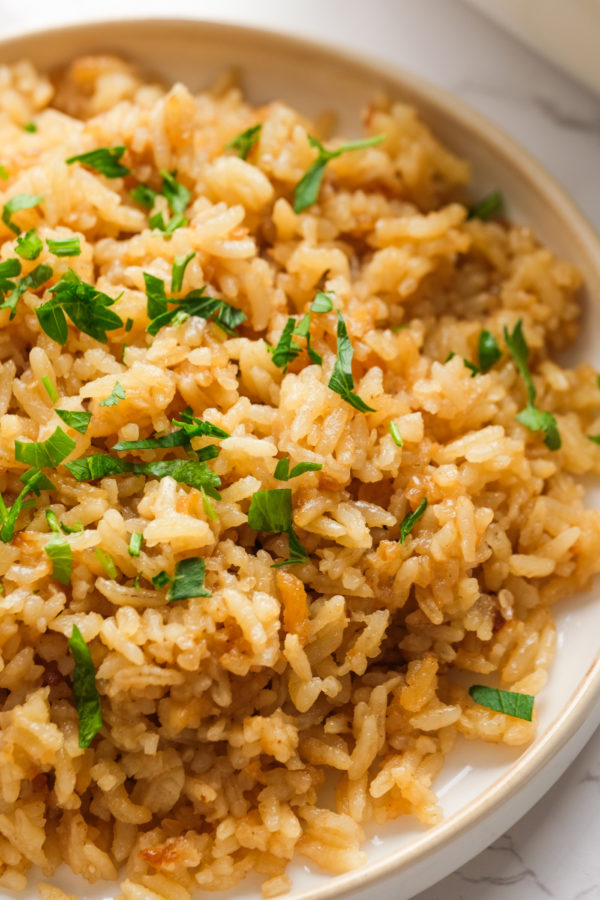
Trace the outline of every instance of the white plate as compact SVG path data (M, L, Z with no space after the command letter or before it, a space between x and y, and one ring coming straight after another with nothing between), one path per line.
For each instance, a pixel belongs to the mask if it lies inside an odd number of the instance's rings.
M341 130L349 135L358 130L360 111L380 89L416 104L442 140L473 163L475 192L500 187L507 198L510 217L531 224L542 240L581 268L586 279L585 326L576 349L577 358L594 360L600 358L600 305L589 300L600 295L600 244L581 215L541 167L497 128L455 98L409 74L355 58L321 46L262 31L190 21L142 20L80 25L24 35L0 42L0 57L3 62L29 56L42 68L55 67L82 53L106 50L124 54L169 80L183 80L193 89L202 88L229 67L240 68L246 93L257 104L278 96L310 115L329 108L338 111ZM380 900L406 900L469 860L526 812L560 775L600 722L600 606L592 591L562 603L556 610L559 635L558 649L548 685L538 701L539 727L537 740L525 751L461 741L435 784L447 819L441 824L428 830L407 819L369 830L368 863L359 870L335 878L301 862L292 867L293 889L287 900L322 900L336 896L364 900L376 890ZM52 881L81 900L107 900L120 892L112 883L92 886L62 869ZM221 897L255 900L260 897L259 880L249 880ZM22 900L38 900L35 875ZM589 504L600 502L600 496L590 491Z

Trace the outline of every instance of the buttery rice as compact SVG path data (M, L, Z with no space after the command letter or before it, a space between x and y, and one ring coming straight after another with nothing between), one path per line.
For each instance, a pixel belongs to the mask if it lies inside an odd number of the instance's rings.
M297 854L336 874L364 863L362 824L410 814L429 825L441 819L433 783L458 735L519 746L533 739L534 724L474 704L467 686L480 681L536 695L544 686L556 644L551 604L585 585L599 568L600 513L586 509L576 476L600 470L600 450L585 435L600 432L600 392L591 365L565 371L551 357L577 335L579 273L538 243L528 227L466 219L467 164L442 147L410 106L379 101L364 114L366 135L386 134L379 146L342 155L328 163L317 203L299 216L292 209L292 189L316 157L306 135L330 136L279 101L253 110L229 80L195 97L181 83L169 88L148 82L122 60L98 56L79 59L53 84L27 63L0 68L0 147L9 179L0 183L0 206L18 193L43 194L43 203L13 216L23 231L36 227L41 239L80 237L82 255L58 260L46 248L35 262L22 261L24 274L43 261L55 271L46 289L23 294L15 319L0 311L0 488L8 504L21 489L13 442L46 440L60 424L77 442L71 459L166 430L184 407L231 433L210 465L223 481L214 521L206 515L201 492L165 478L124 475L78 484L62 464L51 475L56 487L21 514L13 541L0 545L0 885L23 890L31 864L50 879L61 860L90 881L121 878L125 900L186 900L196 891L230 888L251 872L261 873L265 898L291 888L285 865ZM118 301L112 308L134 327L111 332L106 346L70 326L64 348L42 333L34 311L68 267ZM231 338L200 317L148 336L144 271L170 282L173 259L193 249L182 292L201 287L245 312L247 320ZM327 387L335 359L336 312L312 316L312 341L324 364L312 365L303 351L284 375L269 355L289 317L306 312L318 289L327 290L344 318L354 350L355 391L377 412L360 413ZM295 530L311 557L305 565L271 568L288 555L286 535L255 535L246 520L253 493L283 486L272 476L278 456L323 464L291 481ZM67 642L76 623L90 648L102 703L104 727L87 750L80 749ZM555 413L563 444L555 453L515 419L527 401L524 385L501 337L522 318L540 407ZM160 190L159 169L174 170L192 193L187 225L166 240L128 193L140 181ZM189 556L205 557L210 596L171 604L149 579ZM86 526L67 538L75 557L70 588L52 579L45 509L49 505L62 522ZM124 144L131 177L111 180L65 158L93 149ZM472 378L462 359L475 360L481 328L493 332L504 354L489 373ZM263 131L247 162L224 147L235 135L260 121ZM86 436L65 428L53 406L94 414ZM403 544L399 522L426 497L428 509ZM0 222L2 261L15 256L15 234ZM144 532L141 556L133 559L126 550L132 531ZM111 554L119 574L111 580L93 551ZM127 395L116 406L100 406L119 380ZM42 900L66 898L56 887L41 884ZM336 784L334 809L325 808L322 788ZM54 405L40 380L48 376L61 400ZM388 431L394 421L405 443L399 448ZM162 459L165 451L145 451L137 459ZM167 214L166 198L158 196L155 209ZM22 130L34 118L37 132Z

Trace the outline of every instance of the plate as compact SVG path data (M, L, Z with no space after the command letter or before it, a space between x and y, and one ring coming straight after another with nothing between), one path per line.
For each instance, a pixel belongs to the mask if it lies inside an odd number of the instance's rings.
M24 34L0 41L3 62L29 57L42 69L54 68L83 53L98 51L120 53L168 81L183 80L192 90L206 87L227 68L239 68L246 96L257 105L278 96L310 116L327 109L337 111L339 129L350 136L359 128L360 110L380 91L414 104L444 142L472 162L475 192L501 188L506 198L510 218L532 225L539 238L582 269L586 284L582 336L574 351L576 359L597 359L600 355L600 305L591 299L600 296L600 243L574 205L536 161L491 123L452 96L410 74L321 45L270 32L197 21L156 19L93 23ZM530 808L562 773L600 722L600 659L597 636L600 632L600 606L592 589L557 606L558 648L548 684L538 701L539 727L536 741L524 751L460 741L436 783L446 819L429 830L406 820L368 829L368 862L361 868L340 876L330 876L300 861L289 869L294 884L287 900L321 900L338 897L366 900L375 888L381 899L408 900L477 854ZM51 881L82 900L109 900L119 893L118 886L106 883L92 886L61 868ZM259 880L249 879L221 899L256 900L260 897ZM38 900L36 872L22 900ZM589 488L589 505L600 504L600 490Z

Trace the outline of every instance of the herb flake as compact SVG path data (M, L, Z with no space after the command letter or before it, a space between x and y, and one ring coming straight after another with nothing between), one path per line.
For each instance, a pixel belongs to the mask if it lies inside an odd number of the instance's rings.
M90 652L77 625L73 625L72 633L69 642L69 648L74 659L75 665L72 678L74 695L79 722L79 747L87 748L102 726L102 715L99 695L96 687L94 666Z
M250 127L233 138L230 142L225 145L225 149L233 149L241 159L246 160L252 147L259 141L261 132L262 126L260 123Z
M347 152L374 146L385 140L386 136L382 134L374 137L347 143L334 150L327 150L319 140L307 134L308 141L318 152L317 158L311 165L293 189L294 201L293 209L296 213L300 213L316 202L327 162Z
M501 713L532 722L534 703L534 696L527 694L492 688L482 685L474 685L469 688L469 694L475 703Z
M412 530L414 526L424 513L427 507L427 499L423 498L416 509L412 512L406 515L401 524L400 529L400 543L404 543L408 535Z
M66 160L67 166L77 162L102 174L111 179L126 176L130 174L130 169L121 164L120 160L126 150L126 146L100 148L70 157Z
M375 412L373 408L367 405L358 395L353 392L354 384L352 372L352 361L354 353L343 318L338 310L337 339L337 358L327 387L339 394L343 400L361 412Z
M167 593L167 601L172 602L192 598L212 596L211 592L206 589L204 585L206 568L205 560L200 557L193 557L178 562L175 569L175 574Z

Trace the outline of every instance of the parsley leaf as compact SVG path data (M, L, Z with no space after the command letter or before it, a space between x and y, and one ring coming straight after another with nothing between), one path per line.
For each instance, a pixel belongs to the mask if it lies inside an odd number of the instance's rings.
M69 646L75 665L72 678L74 695L79 722L79 748L87 748L102 726L102 716L100 700L95 681L95 670L90 652L77 625L73 625Z
M65 161L69 165L78 162L104 175L108 178L114 178L123 177L130 174L130 169L121 164L120 160L126 150L126 146L117 146L110 148L100 148L84 153L72 156Z
M212 593L204 587L206 564L204 559L200 557L192 557L181 561L177 563L173 580L167 594L167 602L173 602L190 598L205 597L211 597Z
M311 305L310 310L316 313L329 313L333 308L333 302L326 292L318 291Z
M183 282L184 274L188 264L196 254L192 251L186 255L176 256L172 265L171 288L171 292L174 293L181 291Z
M80 238L77 236L60 240L47 239L47 246L51 253L58 257L71 257L81 255Z
M37 468L55 468L71 453L75 446L75 441L66 434L61 428L57 427L53 434L46 441L38 442L22 442L15 439L15 456L16 460L33 466Z
M92 414L88 412L72 411L59 409L55 409L56 414L70 427L82 434L86 434L92 415Z
M464 366L470 370L472 378L479 374L480 370L478 366L468 360L463 358L463 362Z
M3 180L8 180L10 176L4 165L0 165L0 178Z
M218 475L207 467L206 462L180 459L145 463L135 463L105 454L99 454L83 457L66 464L66 467L77 481L91 480L117 474L128 473L139 475L147 475L159 478L170 476L176 481L204 491L213 498L219 500L220 496L217 490L221 483Z
M43 242L36 233L36 229L31 229L23 236L18 236L15 248L15 253L23 259L34 260L39 256L43 248Z
M302 352L301 346L292 340L296 323L294 317L289 317L283 330L279 340L272 352L272 362L278 367L282 368L286 373L288 365Z
M144 272L147 296L147 307L148 317L152 320L145 330L152 336L156 335L161 328L171 324L179 324L189 317L194 316L213 320L215 324L228 334L234 334L234 329L247 319L245 314L225 301L203 295L207 287L190 291L183 299L167 298L164 289L164 281ZM173 309L168 309L168 304L172 305Z
M339 394L345 401L361 412L374 412L375 410L369 406L357 395L353 392L354 382L352 374L352 359L354 353L343 318L338 310L337 339L337 358L327 387Z
M498 712L528 721L532 721L534 702L534 696L526 694L491 688L483 685L474 685L469 688L469 693L473 700L478 704Z
M291 498L292 493L290 488L256 492L252 497L248 513L248 523L253 530L271 533L288 533L290 552L290 558L284 562L276 563L275 567L288 564L295 564L305 562L308 558L308 554L299 541L293 530L292 505Z
M389 432L394 442L398 447L402 447L404 443L399 431L398 426L393 422L389 422Z
M161 570L157 575L153 576L151 580L154 587L161 589L165 586L171 582L171 578L165 570Z
M130 191L131 198L140 205L148 209L152 209L153 208L157 192L145 184L140 184Z
M44 199L44 195L34 195L23 193L16 195L7 202L3 207L2 216L2 220L15 234L19 235L22 231L12 220L13 214L21 210L32 208L40 204Z
M99 561L108 577L114 580L118 577L118 570L111 555L105 551L98 547L96 547L94 551L95 556Z
M503 205L503 196L501 192L497 190L482 198L482 200L470 208L468 212L467 219L471 219L475 218L486 221L499 213Z
M106 332L123 327L123 322L119 316L108 308L114 304L117 300L97 290L94 286L83 281L71 268L62 277L49 291L54 295L52 299L36 309L36 314L40 324L46 334L58 343L64 344L68 336L68 329L65 314L70 318L74 325L82 331L101 343L108 343Z
M149 224L151 228L155 228L163 232L165 237L169 239L176 230L187 225L189 220L181 213L174 214L166 224L162 212L158 212L149 218Z
M166 198L172 212L176 214L181 214L185 211L190 199L190 192L186 187L176 180L176 172L170 173L165 170L159 170L162 177L162 193Z
M522 331L522 320L520 319L513 330L512 335L504 325L504 335L507 346L526 385L529 399L526 408L517 415L517 420L531 431L544 431L544 443L552 451L559 450L562 444L555 417L549 412L539 410L535 405L536 391L528 365L529 349Z
M274 473L274 477L280 480L287 481L300 475L308 471L320 471L322 468L322 464L311 462L301 462L297 464L289 471L290 462L289 458L282 458L277 463Z
M33 133L37 132L38 128L35 122L31 121L29 122L24 124L23 126L23 130L30 133Z
M246 160L250 151L254 145L260 138L262 126L260 123L250 127L233 138L230 142L225 145L225 149L233 149L241 159Z
M501 357L502 353L494 336L487 330L483 329L480 334L478 342L478 354L479 368L482 373L487 373Z
M423 498L414 512L407 514L401 523L400 532L400 542L404 544L406 538L413 528L417 521L421 518L425 511L427 506L427 499Z
M62 584L66 585L70 584L73 562L73 553L69 543L60 535L60 530L56 516L49 508L46 512L46 518L53 535L45 545L44 550L51 560L52 564L52 576Z
M191 421L181 421L173 420L173 424L179 427L172 432L157 437L131 441L120 441L111 448L116 451L125 451L145 449L159 449L176 447L180 446L188 448L193 438L199 436L210 436L220 438L230 437L229 433L211 423L190 416Z
M44 376L40 379L52 403L58 402L60 396L55 385L50 376Z
M110 407L118 405L120 399L126 399L126 392L118 380L117 380L110 395L100 402L100 407Z
M144 272L143 274L145 285L147 300L147 312L148 316L151 320L163 315L167 312L167 299L165 291L164 281L150 273Z
M374 146L384 141L386 136L382 134L374 137L345 144L335 150L326 150L321 143L314 137L307 135L309 143L318 150L318 156L293 189L294 199L294 211L298 214L316 202L326 163L346 152Z
M141 532L136 532L132 532L128 547L128 552L131 557L139 557L143 539L143 536Z
M13 285L13 289L9 296L0 306L0 308L8 308L11 310L10 319L14 318L18 302L20 298L26 290L30 290L35 291L45 283L52 275L52 271L51 267L45 264L40 264L33 269L28 275L22 277ZM4 291L7 286L12 283L3 281L0 284L0 291Z
M600 444L600 435L587 435L588 439L593 442L597 444Z
M25 498L28 493L32 492L39 496L41 490L52 489L55 487L39 469L31 469L21 475L20 480L24 482L25 486L21 491L14 501L12 506L8 510L0 496L0 541L7 542L12 540L17 519L24 507Z
M320 365L322 364L322 357L315 351L311 345L310 326L310 314L306 313L298 323L294 330L294 335L306 338L306 350L310 360L313 364Z

